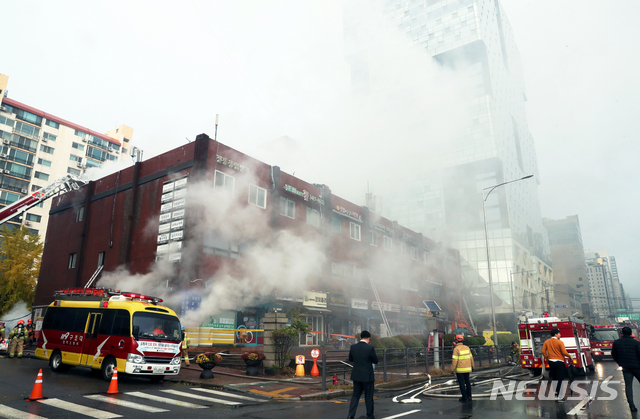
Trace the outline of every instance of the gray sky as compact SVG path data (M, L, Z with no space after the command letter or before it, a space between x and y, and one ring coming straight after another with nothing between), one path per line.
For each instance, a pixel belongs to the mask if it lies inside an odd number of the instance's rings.
M150 1L114 1L104 2L2 2L0 11L3 18L0 72L9 75L9 97L103 133L122 123L134 127L134 144L142 148L146 158L165 152L204 132L213 137L215 114L220 114L218 140L306 180L330 185L334 193L358 203L367 183L367 175L358 175L361 162L331 146L365 144L367 139L344 135L345 100L349 97L349 71L343 56L343 1ZM616 257L622 282L633 297L640 297L639 227L636 216L638 184L639 129L632 116L639 108L638 55L640 48L640 3L634 0L606 2L563 0L502 0L522 57L528 104L529 127L537 144L542 215L553 219L579 214L585 248L606 248ZM374 128L387 122L382 118L370 122ZM295 140L273 141L285 135Z

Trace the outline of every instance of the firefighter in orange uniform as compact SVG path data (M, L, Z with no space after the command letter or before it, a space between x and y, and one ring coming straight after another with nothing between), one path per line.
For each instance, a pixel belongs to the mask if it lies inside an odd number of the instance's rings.
M456 335L454 340L456 344L453 353L451 371L456 374L460 389L461 395L460 402L472 401L472 395L470 381L470 373L474 367L474 361L473 356L469 347L463 344L464 336L461 334Z

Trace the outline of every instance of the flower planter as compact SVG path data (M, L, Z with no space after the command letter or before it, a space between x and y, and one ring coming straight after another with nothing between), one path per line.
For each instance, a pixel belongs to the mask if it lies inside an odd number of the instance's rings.
M260 374L260 367L262 363L262 360L245 360L245 363L247 367L246 374L247 375L252 376L256 376Z
M202 379L213 379L214 375L211 370L217 365L213 362L203 362L205 363L200 363L198 364L203 370L200 375L201 380Z

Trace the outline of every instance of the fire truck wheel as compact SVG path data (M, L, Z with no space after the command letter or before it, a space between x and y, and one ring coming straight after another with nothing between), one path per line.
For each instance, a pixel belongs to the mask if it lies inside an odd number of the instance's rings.
M56 350L52 355L50 359L50 366L53 372L61 372L65 371L69 369L69 366L63 364L62 359L62 355L60 351Z
M114 370L116 368L117 364L115 359L116 358L110 357L103 360L101 370L102 376L105 381L111 381Z

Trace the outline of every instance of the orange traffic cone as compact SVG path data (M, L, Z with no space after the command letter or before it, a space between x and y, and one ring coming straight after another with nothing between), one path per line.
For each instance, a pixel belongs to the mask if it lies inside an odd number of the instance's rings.
M28 398L24 400L31 401L41 400L44 399L44 398L42 394L42 379L43 375L42 373L42 369L40 369L37 377L31 394L29 398Z
M117 368L114 368L114 370L109 388L107 392L107 394L120 394L119 390L118 389Z

